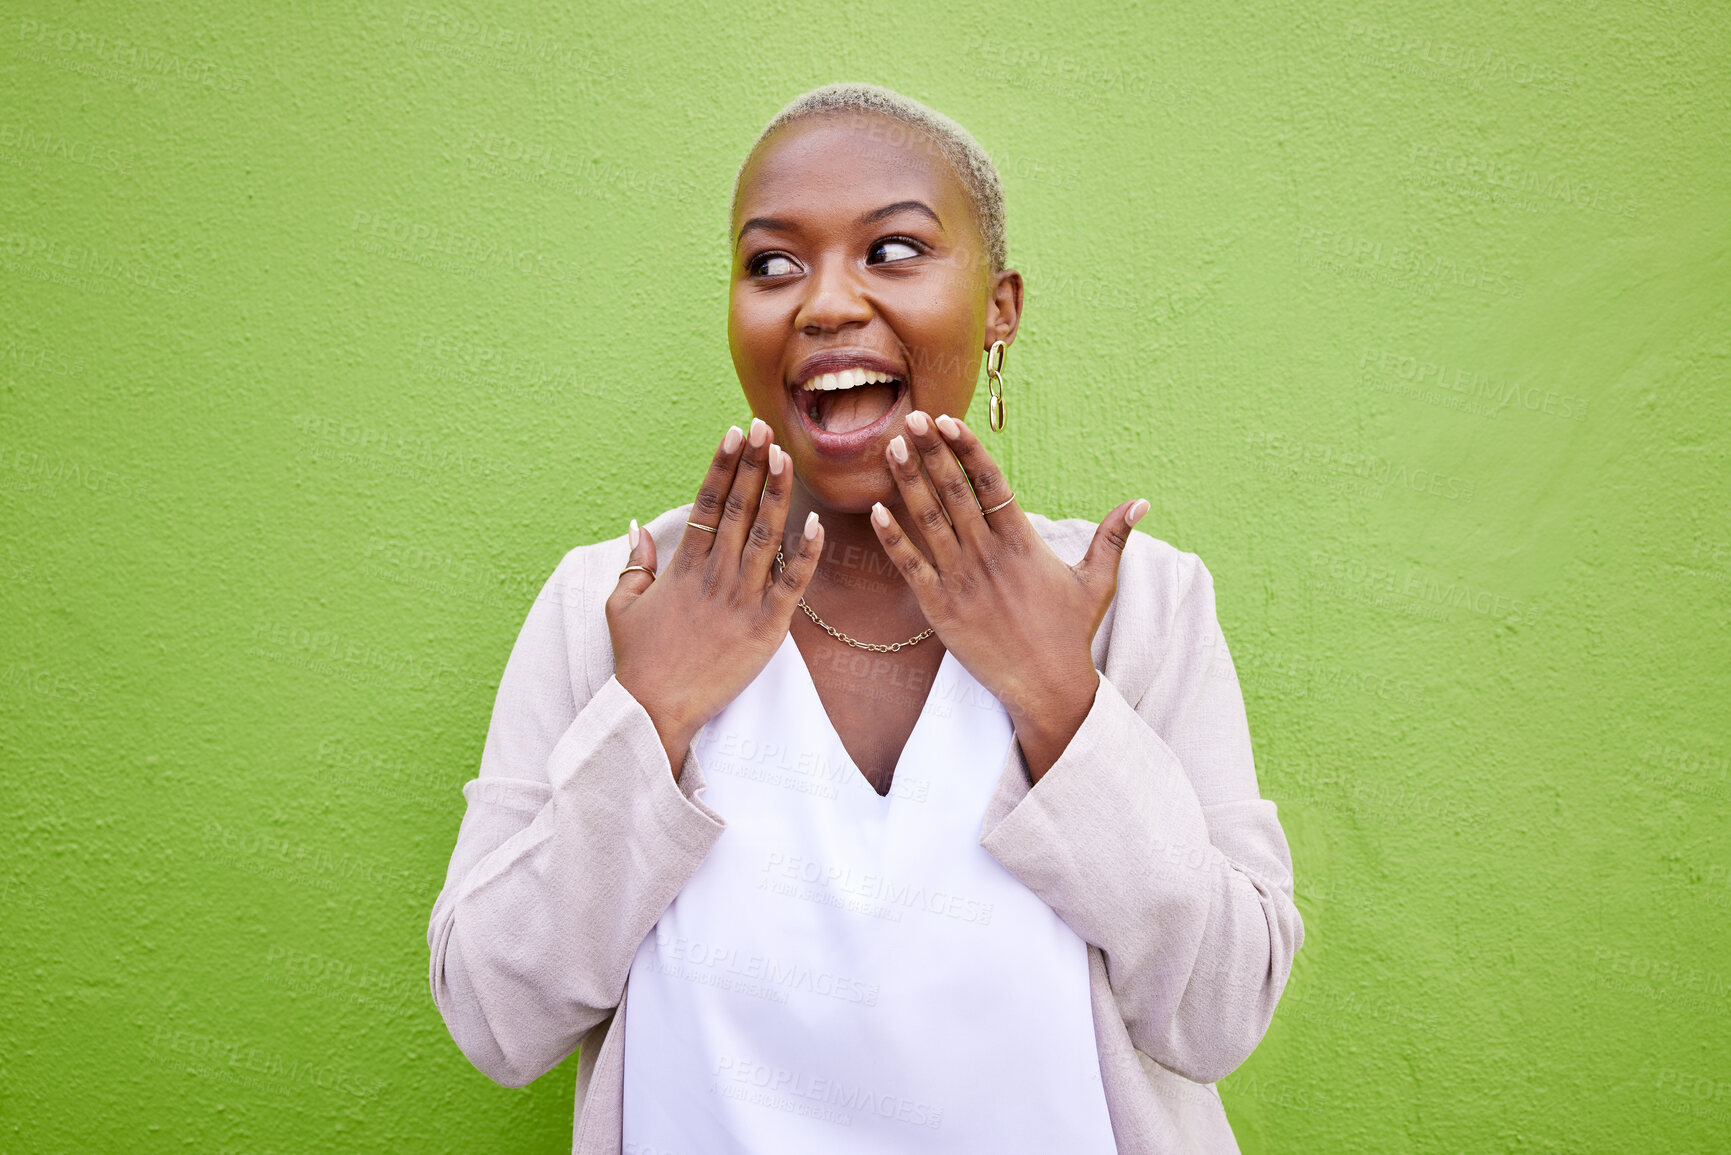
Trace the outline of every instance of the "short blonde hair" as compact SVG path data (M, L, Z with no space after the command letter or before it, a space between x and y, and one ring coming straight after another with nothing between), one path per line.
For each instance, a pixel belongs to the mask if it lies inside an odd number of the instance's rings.
M956 172L973 205L993 272L1003 271L1007 263L1007 244L1003 187L998 171L986 152L969 132L954 121L919 102L876 84L840 83L817 88L796 98L772 118L748 151L736 177L730 208L730 221L737 208L738 190L746 163L773 131L791 123L818 115L854 113L876 115L905 124L928 138Z

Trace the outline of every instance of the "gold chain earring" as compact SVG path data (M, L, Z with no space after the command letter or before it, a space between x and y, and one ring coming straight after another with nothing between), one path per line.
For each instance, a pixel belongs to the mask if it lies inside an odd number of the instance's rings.
M1004 428L1005 420L1002 367L1007 344L1002 340L996 340L988 350L986 367L989 395L989 422L991 430L998 433Z

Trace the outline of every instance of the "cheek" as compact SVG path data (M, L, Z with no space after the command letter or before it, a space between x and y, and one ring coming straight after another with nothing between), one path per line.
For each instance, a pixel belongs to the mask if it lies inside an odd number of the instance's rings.
M743 395L754 415L770 419L780 412L783 401L782 363L784 358L784 323L760 307L755 308L749 303L735 302L730 308L728 323L729 344L732 362ZM785 432L778 432L779 441Z
M944 342L967 344L976 332L983 337L987 300L986 288L964 270L947 269L917 283L909 283L906 293L896 294L894 309L907 323L935 336L941 334Z
M909 349L916 370L929 387L953 387L966 381L968 361L984 335L984 312L973 308L967 299L938 299L928 296L900 311L893 322L898 336Z
M755 308L749 299L736 298L730 304L728 323L729 342L736 362L743 368L760 363L776 346L776 330L770 318L760 306Z

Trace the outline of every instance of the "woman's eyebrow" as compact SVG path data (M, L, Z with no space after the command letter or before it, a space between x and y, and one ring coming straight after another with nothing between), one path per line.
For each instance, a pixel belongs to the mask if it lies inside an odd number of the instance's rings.
M923 202L915 199L897 202L868 211L856 220L856 225L867 225L903 211L916 211L927 216L942 229L942 223L935 211ZM763 217L754 217L744 223L736 236L735 243L737 247L745 232L755 229L786 232L797 231L797 226L792 222L781 218Z
M936 212L923 202L915 200L904 200L869 211L857 219L856 224L865 225L907 210L917 211L927 216L942 229L943 225Z
M736 237L736 247L746 231L754 229L788 232L796 231L796 226L791 222L780 218L756 217L748 220L743 224Z

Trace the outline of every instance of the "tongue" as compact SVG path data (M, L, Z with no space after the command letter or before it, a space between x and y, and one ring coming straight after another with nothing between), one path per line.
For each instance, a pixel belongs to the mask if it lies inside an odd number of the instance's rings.
M828 432L845 433L869 426L883 416L895 402L896 386L882 383L860 385L848 390L821 391L817 394L818 424Z

